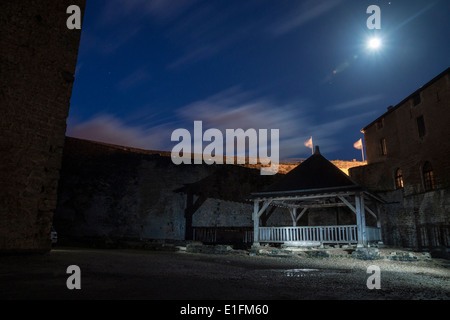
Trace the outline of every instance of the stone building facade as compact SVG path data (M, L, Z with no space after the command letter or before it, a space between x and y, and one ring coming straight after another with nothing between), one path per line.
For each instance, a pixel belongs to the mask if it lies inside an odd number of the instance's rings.
M80 39L81 30L69 30L65 24L69 16L66 12L68 6L77 4L84 13L85 0L35 1L6 0L1 2L0 17L0 252L19 251L48 251L51 247L49 236L54 211L56 207L57 188L68 113Z
M363 130L367 156L367 165L350 169L349 173L353 179L373 190L377 191L389 202L385 207L383 219L384 240L388 244L416 248L444 248L450 246L449 230L450 216L450 69L448 68L395 106L388 108L387 112L368 125Z

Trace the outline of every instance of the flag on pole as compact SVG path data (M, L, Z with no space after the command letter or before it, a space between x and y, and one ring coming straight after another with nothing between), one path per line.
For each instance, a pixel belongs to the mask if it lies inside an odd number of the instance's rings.
M361 150L362 156L362 160L364 163L364 156L363 145L361 137L357 142L355 142L353 146L354 146L354 148Z
M312 154L313 152L313 144L312 137L311 135L310 139L307 140L304 144L304 145L312 150Z
M353 146L354 146L354 148L361 150L362 150L363 146L362 143L362 139L360 139L356 142L355 142Z

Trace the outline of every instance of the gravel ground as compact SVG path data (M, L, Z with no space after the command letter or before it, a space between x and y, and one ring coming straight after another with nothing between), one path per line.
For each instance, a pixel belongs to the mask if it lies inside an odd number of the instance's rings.
M61 247L42 255L0 256L0 299L121 299L176 300L305 300L315 299L374 300L398 299L405 300L450 300L450 265L448 260L432 259L422 259L418 261L359 260L333 253L329 258L312 258L297 254L287 255L249 255L248 252L232 250L223 254L190 253L185 251L173 252L163 252L136 250L65 248ZM68 265L78 265L81 270L81 290L68 290L65 282L69 276L66 272ZM366 284L369 276L366 269L371 265L376 265L381 269L380 289L368 289Z

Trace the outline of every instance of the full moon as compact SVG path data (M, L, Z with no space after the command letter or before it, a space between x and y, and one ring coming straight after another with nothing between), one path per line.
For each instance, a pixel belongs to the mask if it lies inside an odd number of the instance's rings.
M377 38L373 38L371 39L370 39L368 43L368 47L371 49L379 49L381 46L381 39Z

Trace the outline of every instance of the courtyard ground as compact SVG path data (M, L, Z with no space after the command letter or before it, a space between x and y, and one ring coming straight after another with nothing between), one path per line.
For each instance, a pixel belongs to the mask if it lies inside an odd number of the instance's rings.
M359 260L327 250L328 257L306 255L302 252L294 252L262 250L250 252L242 250L226 250L222 253L202 253L182 251L164 251L121 249L98 249L57 247L47 254L0 256L0 300L21 299L100 299L193 300L309 300L313 299L366 300L450 300L450 260L421 258L411 261L394 261L390 259ZM65 284L70 275L66 269L71 265L77 265L81 272L80 280L81 289L69 290ZM380 268L380 289L369 289L366 282L371 275L367 270L372 264Z

